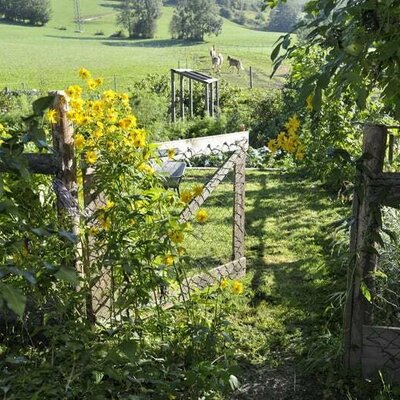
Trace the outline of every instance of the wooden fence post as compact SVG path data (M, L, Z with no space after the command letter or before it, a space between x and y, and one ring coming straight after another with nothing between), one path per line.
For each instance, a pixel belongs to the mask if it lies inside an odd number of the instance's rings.
M68 119L67 115L68 109L68 103L65 93L61 91L51 93L55 96L54 107L57 111L58 119L57 123L53 127L53 146L58 154L58 169L57 178L61 181L72 197L76 205L78 205L77 180L77 174L73 132L73 125ZM79 239L79 232L80 222L79 209L71 215L72 227L72 233ZM63 204L58 196L57 205L58 211L62 218L65 213ZM78 256L75 261L75 267L79 274L83 275L82 267Z
M234 223L233 226L233 260L237 260L244 257L245 247L245 175L245 171L246 153L244 149L242 149L234 167L234 191L233 214Z
M382 171L386 148L387 130L385 126L367 125L364 127L363 148L363 155L364 159L357 180L353 203L353 216L354 220L351 231L350 250L352 254L352 261L349 266L348 275L348 286L344 320L345 342L345 367L350 368L361 368L361 363L363 336L363 325L371 323L372 315L372 305L365 296L367 290L373 294L374 282L372 274L376 267L377 257L374 251L375 244L374 233L377 233L380 227L380 220L379 216L380 205L371 199L369 182Z

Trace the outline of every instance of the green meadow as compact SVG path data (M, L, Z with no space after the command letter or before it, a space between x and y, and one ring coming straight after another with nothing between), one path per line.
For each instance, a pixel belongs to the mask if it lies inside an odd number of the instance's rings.
M239 75L229 70L226 61L222 69L222 78L240 86L248 86L249 82L248 72L250 65L254 72L254 86L265 87L279 85L280 79L279 75L271 81L269 77L271 70L270 54L280 34L252 30L224 19L222 35L215 37L208 37L204 43L193 43L171 39L168 30L173 11L173 7L164 7L162 16L158 23L158 29L155 39L143 40L114 39L109 36L121 29L116 24L116 1L108 0L81 0L81 15L84 20L82 33L78 33L74 18L74 0L52 0L53 15L49 23L44 27L33 27L0 23L0 40L1 46L0 69L0 88L6 87L14 89L33 88L45 90L62 88L76 81L76 70L82 66L92 70L95 75L104 77L106 86L111 87L116 86L118 90L124 90L134 81L142 78L151 73L167 74L171 68L191 68L208 73L212 73L208 50L213 44L226 60L228 55L241 59L246 70Z

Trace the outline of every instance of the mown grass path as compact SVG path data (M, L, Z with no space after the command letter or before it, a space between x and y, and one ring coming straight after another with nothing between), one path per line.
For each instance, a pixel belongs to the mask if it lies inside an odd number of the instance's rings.
M335 362L335 351L340 351L339 344L337 349L330 343L329 351L325 350L327 332L337 332L335 336L340 337L341 311L329 297L345 289L345 266L332 246L335 229L333 223L349 214L349 207L332 200L318 182L313 182L302 177L280 172L248 172L247 177L246 222L248 267L247 288L247 301L238 307L233 323L237 344L237 359L241 369L242 388L232 397L236 399L317 399L322 397L322 384L317 375L306 372L305 366L313 365L318 369L317 363L321 362L327 366Z

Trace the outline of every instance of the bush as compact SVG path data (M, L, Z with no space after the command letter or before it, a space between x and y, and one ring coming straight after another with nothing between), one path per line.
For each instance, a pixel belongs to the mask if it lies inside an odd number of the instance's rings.
M2 14L6 20L18 22L27 22L32 25L45 25L50 19L51 12L50 1L48 0L0 0L0 15Z

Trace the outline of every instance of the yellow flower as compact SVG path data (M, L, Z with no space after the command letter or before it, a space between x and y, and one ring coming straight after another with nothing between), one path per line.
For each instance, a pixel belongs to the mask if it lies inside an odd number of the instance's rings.
M117 114L114 109L111 109L107 112L106 117L108 121L109 122L113 124L114 123L117 121Z
M89 231L89 234L93 236L96 236L99 232L99 230L97 226L92 226Z
M96 139L100 139L103 135L104 133L101 129L97 129L92 132L92 136Z
M87 69L82 67L83 68L80 68L78 72L80 77L85 80L91 78L91 74Z
M196 221L202 224L206 222L208 219L208 213L203 209L199 209L196 215Z
M271 139L267 144L267 146L272 153L275 153L278 149L279 148L278 143L276 139Z
M306 108L308 111L312 111L313 109L313 95L310 94L306 99Z
M198 186L194 187L193 191L193 195L196 197L202 194L204 187L201 185L196 185Z
M77 85L72 85L74 86L69 86L66 91L66 93L69 97L73 98L77 98L81 96L82 92L82 88L81 87Z
M97 155L95 151L88 151L86 154L86 161L90 164L94 164L97 160Z
M132 116L128 116L119 121L118 125L123 129L127 129L131 127L133 128L136 127L136 121L137 123L136 117Z
M96 78L95 81L97 86L99 86L103 84L104 83L104 79L102 78Z
M299 161L303 160L305 155L305 151L304 146L300 145L297 150L297 151L295 155L296 159L301 160Z
M108 90L103 92L102 97L106 100L112 100L116 97L116 93L112 90Z
M239 295L243 293L244 291L244 287L242 282L238 281L233 281L232 286L232 292Z
M181 243L183 242L184 238L184 234L182 232L178 231L172 231L174 232L170 232L168 235L172 242L176 244Z
M228 288L229 282L227 279L223 278L220 282L220 287L221 289L225 289L227 286Z
M87 86L88 84L89 89L93 90L97 88L98 85L97 84L96 80L92 79L88 79L87 82Z
M107 218L103 220L102 219L101 224L102 228L106 231L110 230L111 226L111 221Z
M79 134L75 134L74 138L74 142L77 149L82 149L84 147L85 143L85 139L83 135L78 133Z
M168 154L168 159L172 160L175 156L176 154L176 152L174 148L170 148L169 150L168 148L167 156Z
M164 257L164 263L169 266L172 266L174 263L174 259L173 255L169 254Z
M109 200L107 200L105 205L104 207L106 211L108 211L115 206L115 203L113 201Z
M139 171L150 175L154 174L155 171L154 168L147 164L143 163L139 165L138 168Z
M289 133L293 132L294 133L297 131L300 125L300 122L296 114L295 113L292 117L291 116L287 122L286 121L285 127Z
M58 119L58 114L56 110L54 109L49 109L45 114L45 119L52 124L56 124Z
M71 107L78 110L82 110L82 108L84 105L85 101L81 98L72 98L70 102Z
M116 148L115 143L111 141L107 141L107 147L110 152L115 152Z
M191 191L185 190L181 192L180 199L186 204L190 202L193 198L193 193Z

